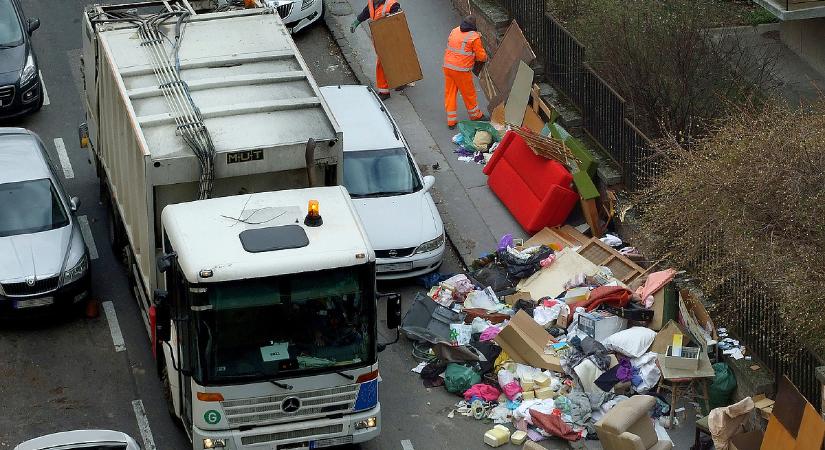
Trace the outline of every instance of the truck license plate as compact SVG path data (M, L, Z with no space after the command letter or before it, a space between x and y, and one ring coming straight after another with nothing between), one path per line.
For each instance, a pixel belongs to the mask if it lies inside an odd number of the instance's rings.
M21 309L37 307L50 305L54 303L54 298L50 296L48 297L44 297L31 299L21 300L16 300L14 304L14 309Z
M392 272L403 271L412 269L412 262L406 262L404 263L399 263L381 264L376 266L376 272Z

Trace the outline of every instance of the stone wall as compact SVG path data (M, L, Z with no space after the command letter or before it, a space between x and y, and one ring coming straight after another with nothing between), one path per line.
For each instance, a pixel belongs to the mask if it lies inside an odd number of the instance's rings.
M451 0L454 7L464 16L472 14L476 17L478 30L481 33L486 50L491 54L495 52L500 41L510 23L510 15L494 0Z

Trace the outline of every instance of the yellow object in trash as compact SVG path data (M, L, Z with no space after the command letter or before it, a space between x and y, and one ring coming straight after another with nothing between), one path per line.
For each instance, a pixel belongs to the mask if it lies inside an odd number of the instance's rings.
M518 430L514 432L513 432L510 439L512 444L519 445L523 444L525 441L527 437L527 433L524 431Z
M494 363L494 365L496 373L507 363L511 361L510 357L509 357L505 351L501 351L499 355L496 359Z
M550 377L542 373L535 377L534 380L535 386L540 388L543 387L549 387L551 381Z
M482 152L486 152L493 140L492 134L486 131L482 130L478 130L475 134L473 138L473 144L476 149Z
M484 434L484 443L492 447L499 447L509 442L510 438L510 431L506 427L498 426L498 425L492 429L488 431Z
M531 391L523 391L522 394L522 399L525 400L531 400L535 399L535 395L534 391L530 390Z
M541 399L554 398L558 395L556 391L553 391L553 389L549 387L545 387L535 391L535 394L536 398Z
M529 380L523 379L520 384L523 391L529 391L533 390L535 386L535 382L533 380Z

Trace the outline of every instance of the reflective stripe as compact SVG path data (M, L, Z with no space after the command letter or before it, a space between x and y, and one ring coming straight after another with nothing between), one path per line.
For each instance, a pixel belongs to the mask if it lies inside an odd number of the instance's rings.
M468 72L472 70L472 67L459 67L452 64L445 63L442 67L457 71L464 72Z
M460 49L448 46L448 50L452 51L459 54L467 56L473 56L475 52L466 50L466 46L468 42L471 38L475 37L476 32L470 30L465 36L462 41Z
M368 0L368 5L370 17L373 21L382 18L387 15L392 7L396 2L396 0L388 0L383 4L376 10L374 6L373 0Z
M390 90L388 89L383 89L379 88L378 91L378 93L390 93Z

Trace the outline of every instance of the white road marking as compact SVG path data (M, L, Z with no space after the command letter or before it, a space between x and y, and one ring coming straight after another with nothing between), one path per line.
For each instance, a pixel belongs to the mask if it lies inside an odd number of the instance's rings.
M414 448L410 440L402 440L401 443L402 449L405 450L414 450Z
M121 331L114 307L113 303L110 300L102 303L110 330L113 342L116 352L126 351L125 343Z
M68 156L64 142L61 137L54 139L54 143L58 156L61 165L66 179L70 179L74 177L74 174L69 157Z
M46 88L44 79L42 75L42 72L39 72L39 76L43 93L44 98L43 102L43 106L49 105L51 103L50 102Z
M148 419L143 404L141 400L133 400L132 403L133 408L137 421L138 426L144 445L144 450L157 450L150 427Z
M79 224L81 228L81 232L88 248L90 257L92 260L96 260L99 257L95 242L90 227L87 216L83 215L77 217Z

